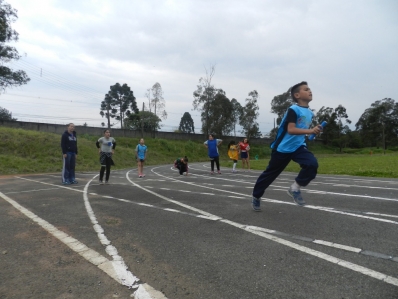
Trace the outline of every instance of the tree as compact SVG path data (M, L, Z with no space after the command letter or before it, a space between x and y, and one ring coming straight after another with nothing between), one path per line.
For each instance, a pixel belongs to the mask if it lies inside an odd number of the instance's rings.
M366 109L356 124L356 130L358 130L365 144L369 146L378 146L380 143L385 151L387 144L393 145L397 144L397 137L398 133L397 129L398 125L398 105L392 98L386 98L373 103L370 108Z
M165 102L163 96L163 92L160 84L159 83L155 83L152 88L151 90L153 97L150 101L151 105L154 109L154 114L158 116L162 119L166 119L167 117L167 113L165 110Z
M16 121L18 120L12 117L12 113L7 110L7 109L0 107L0 120L3 121Z
M207 135L209 134L209 113L211 102L214 101L217 91L211 82L215 72L215 66L211 65L209 69L205 68L206 76L199 79L199 83L197 86L197 90L193 92L194 99L193 104L194 110L200 111L202 116L202 127L201 131Z
M18 41L18 33L12 29L11 25L17 18L17 10L13 9L10 5L6 3L2 0L0 0L0 90L5 90L6 88L18 86L29 83L30 79L24 71L20 70L15 71L8 67L3 65L13 60L19 60L20 56L17 50L13 47L6 45L7 42L14 42Z
M259 130L259 126L256 121L259 114L258 112L259 108L257 101L259 96L257 91L253 90L248 94L251 98L246 98L246 103L243 108L242 113L240 117L239 122L242 127L242 132L247 138L258 137L262 134Z
M320 124L323 121L327 121L327 125L324 129L322 135L322 139L324 144L331 144L340 148L340 152L342 152L342 148L348 144L351 135L349 134L351 131L347 124L351 123L346 112L346 108L340 105L334 109L330 107L322 107L316 114L312 121L313 126ZM344 119L346 124L342 124Z
M289 88L288 91L280 95L274 97L271 102L271 112L277 114L277 118L276 123L279 128L279 126L283 117L287 110L294 102L291 97L290 92L291 88Z
M207 113L202 112L202 123L206 123L206 127L208 128L210 132L219 136L224 136L228 135L233 129L233 120L232 115L233 111L233 107L230 101L226 96L223 90L219 89L216 94L214 100L209 103L209 108Z
M185 133L195 133L194 124L194 122L189 112L185 112L181 119L178 131Z
M134 114L130 114L130 115L125 121L125 126L130 129L137 130L141 130L148 132L152 132L156 131L160 129L160 125L161 119L156 115L152 112L148 111L139 111L138 113Z
M114 118L120 121L121 125L121 128L123 128L123 121L125 118L130 116L131 112L128 108L132 109L132 113L138 113L138 110L135 98L133 92L127 84L119 85L121 84L117 83L110 87L110 91L105 95L105 99L101 103L101 108L100 115L107 118L108 122L108 128L111 128L110 118Z
M232 108L232 118L234 135L236 138L236 126L239 122L239 119L242 114L243 110L243 108L239 102L234 98L231 100Z

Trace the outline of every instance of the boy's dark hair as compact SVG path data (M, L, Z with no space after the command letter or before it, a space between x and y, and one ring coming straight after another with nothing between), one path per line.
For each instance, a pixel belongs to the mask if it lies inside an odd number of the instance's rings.
M183 160L186 164L188 161L188 159L186 155L183 159Z
M231 145L235 145L235 141L233 140L231 141L230 141L228 145L228 149L229 149Z
M295 98L294 94L299 92L300 91L300 87L303 85L308 85L306 81L301 81L303 82L294 85L291 89L291 96L293 101L297 103L297 99Z

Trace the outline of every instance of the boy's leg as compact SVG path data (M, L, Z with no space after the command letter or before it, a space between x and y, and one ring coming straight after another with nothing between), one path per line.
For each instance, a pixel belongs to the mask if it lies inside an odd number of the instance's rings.
M300 186L307 186L311 180L315 178L317 173L318 163L314 155L304 146L299 147L292 155L292 160L299 164L301 168L301 170L296 178L294 182L288 190L288 194L292 197L295 203L301 206L305 206L305 202L301 195Z
M138 175L141 175L141 162L139 159L137 163Z
M302 186L306 186L315 178L317 174L318 164L317 160L313 154L313 153L309 151L306 147L302 146L292 154L292 160L300 165L301 169L298 175L295 179L298 185Z
M214 158L211 158L211 171L214 172Z
M265 191L268 187L280 174L284 170L291 160L291 153L280 153L275 151L271 153L271 158L267 167L265 171L261 174L257 180L252 193L253 197L258 199L262 197Z

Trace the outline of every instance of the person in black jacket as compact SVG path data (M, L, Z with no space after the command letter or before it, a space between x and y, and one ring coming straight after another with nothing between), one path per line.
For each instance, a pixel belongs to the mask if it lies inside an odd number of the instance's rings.
M73 184L77 184L77 181L75 179L75 168L77 153L78 153L77 146L77 141L76 132L74 131L75 127L73 123L69 123L67 129L63 134L61 138L61 145L63 156L62 182L65 185Z

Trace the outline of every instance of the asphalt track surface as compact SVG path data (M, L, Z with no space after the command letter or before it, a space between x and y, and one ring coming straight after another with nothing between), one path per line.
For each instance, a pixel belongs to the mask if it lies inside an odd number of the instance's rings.
M222 175L209 175L209 163L190 164L190 176L181 176L170 165L145 167L146 178L138 178L136 170L111 171L110 185L98 185L98 173L81 173L77 175L78 184L67 186L60 185L60 176L51 174L0 177L0 298L193 298L216 299L295 298L398 298L398 179L320 175L302 191L307 206L299 208L285 192L294 180L295 173L284 173L268 188L261 202L262 212L254 212L251 207L251 191L260 171L231 173L231 169L222 169Z

